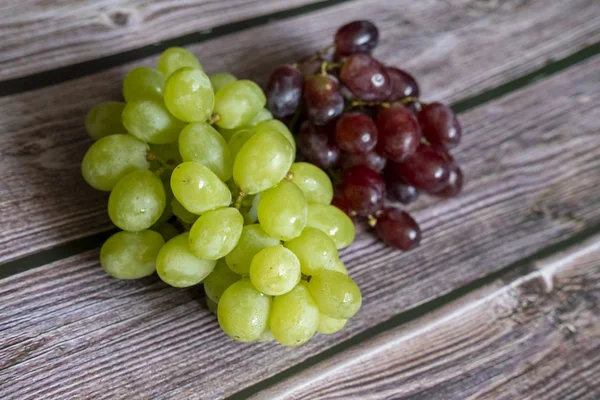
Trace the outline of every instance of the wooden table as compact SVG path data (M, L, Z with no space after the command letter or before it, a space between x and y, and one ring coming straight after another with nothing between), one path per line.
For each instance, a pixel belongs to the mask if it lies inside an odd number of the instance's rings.
M115 0L79 1L0 0L0 278L0 399L215 399L220 398L301 399L599 399L600 395L600 4L599 0L326 0L287 0L167 1ZM364 230L342 257L364 294L362 311L339 334L317 337L302 347L289 349L273 344L237 344L226 338L203 305L202 289L174 290L153 277L132 282L114 280L105 275L98 264L98 248L112 228L105 212L106 196L88 188L80 177L79 163L90 142L83 129L83 117L92 104L120 97L120 81L129 67L154 64L158 53L172 44L186 46L196 53L209 73L224 70L262 82L273 66L296 59L328 45L336 28L345 22L369 17L379 25L383 37L375 55L412 72L420 80L424 99L453 103L465 129L464 139L456 154L466 173L466 186L461 196L445 202L426 197L409 208L425 232L421 247L408 253L390 250Z

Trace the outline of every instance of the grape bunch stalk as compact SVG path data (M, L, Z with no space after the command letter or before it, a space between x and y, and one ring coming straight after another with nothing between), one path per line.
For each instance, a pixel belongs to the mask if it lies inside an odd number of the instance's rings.
M295 161L296 142L289 129L265 108L267 100L261 88L252 81L240 80L228 73L206 74L197 58L184 48L169 48L159 58L157 68L136 67L123 78L123 102L105 102L94 107L86 116L85 129L95 141L86 152L81 165L84 180L95 189L108 192L108 216L120 230L106 240L100 251L100 264L110 276L122 279L138 279L157 272L161 280L176 288L190 287L203 282L209 308L215 312L222 330L233 339L244 342L276 341L289 347L306 343L316 332L328 334L340 331L362 305L361 292L339 257L338 250L349 246L355 238L355 225L345 213L332 205L333 185L327 174L313 164Z
M462 134L461 125L450 107L439 102L427 103L420 100L420 90L417 81L407 72L393 66L384 65L371 55L379 40L379 29L368 20L349 22L337 31L332 46L293 64L279 66L272 71L266 87L267 105L273 116L287 124L296 135L300 155L307 161L329 172L336 184L333 203L355 220L364 218L375 231L378 237L391 247L406 251L418 246L421 239L421 231L416 221L398 203L406 205L418 199L421 192L444 198L456 196L463 188L463 172L449 152L459 144Z

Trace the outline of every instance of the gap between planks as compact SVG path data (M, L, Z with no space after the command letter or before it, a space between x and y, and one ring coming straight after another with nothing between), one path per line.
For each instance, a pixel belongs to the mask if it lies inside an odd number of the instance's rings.
M600 91L597 87L600 58L595 58L504 98L466 113L464 117L474 129L472 142L466 142L458 161L464 163L469 179L463 195L443 203L425 200L422 207L414 213L426 232L422 247L408 253L393 252L364 232L360 234L354 247L342 256L364 294L363 309L339 335L319 336L301 348L289 349L273 345L242 345L233 343L219 332L213 317L199 310L200 289L173 290L152 279L138 282L115 281L104 275L97 262L97 252L91 252L6 279L1 287L0 326L5 327L0 338L0 360L10 360L2 367L0 375L8 385L0 386L5 398L27 398L93 396L99 399L130 396L180 398L189 393L211 398L226 396L299 363L404 312L469 284L572 234L600 222L600 213L594 200L599 197L596 174L599 164L598 122L594 113ZM534 204L547 212L533 211Z
M347 19L364 17L365 9L382 28L382 42L376 54L392 64L401 65L417 75L427 99L433 98L448 102L466 98L538 68L549 60L570 55L580 50L589 56L589 43L600 40L600 18L594 18L594 9L600 10L600 3L589 0L562 1L552 8L539 1L499 12L480 10L465 12L461 5L430 0L401 2L403 8L390 8L382 1L355 0L308 15L251 29L191 48L206 57L205 67L210 71L226 68L237 74L260 80L273 65L288 61L329 43L337 25ZM0 130L5 132L5 144L0 161L5 177L2 184L6 197L0 204L0 263L16 259L90 235L105 232L112 227L105 213L106 196L89 188L80 177L79 162L90 142L83 131L83 117L91 105L103 100L116 98L122 74L129 65L55 86L0 99ZM155 61L155 57L141 62L146 65Z
M235 395L229 399L251 398L255 400L296 399L359 399L448 398L504 399L529 397L540 399L559 395L553 385L562 385L561 399L571 399L568 389L582 379L590 380L584 393L591 400L600 394L600 386L591 384L600 377L600 354L597 347L600 342L600 313L593 308L600 298L600 232L592 237L559 253L518 269L524 274L514 279L504 277L404 326L395 327L372 337L359 346L355 346L253 395L249 390ZM578 379L568 376L569 367L582 377ZM481 374L484 368L496 370L486 375ZM511 352L513 359L502 359Z

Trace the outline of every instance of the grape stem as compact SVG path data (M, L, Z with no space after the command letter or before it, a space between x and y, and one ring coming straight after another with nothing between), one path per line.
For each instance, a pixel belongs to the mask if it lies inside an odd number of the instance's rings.
M388 108L394 103L399 103L405 105L414 102L418 103L423 106L427 106L427 103L423 102L417 97L408 96L403 98L392 103L390 102L371 102L359 100L354 101L350 103L350 108L364 106L378 106Z
M377 220L374 216L370 215L367 217L368 221L369 222L367 222L369 226L373 227L377 224Z
M212 125L220 121L220 115L218 113L214 113L208 121L208 124Z
M316 60L324 55L336 46L333 44L331 44L326 47L314 53L311 57L304 61L300 63L295 63L294 65L296 66L305 64Z
M287 171L289 172L284 176L284 179L288 180L292 180L294 176L292 172L291 171Z
M366 106L380 106L385 108L389 108L391 103L387 102L371 102L359 100L355 100L357 101L353 101L350 105L351 108L355 107Z
M146 160L150 162L154 161L158 163L160 165L159 166L158 170L161 171L166 169L173 170L174 168L175 167L166 162L156 154L154 153L150 150L148 150L146 156Z
M321 64L321 75L325 76L326 74L327 76L327 71L329 71L337 68L341 68L344 64L340 62L333 62L323 61Z
M403 104L407 104L413 102L419 103L422 105L426 105L428 104L423 102L417 97L408 96L399 100L399 102Z
M239 210L242 206L242 202L244 198L246 195L247 194L240 190L234 204L234 207Z

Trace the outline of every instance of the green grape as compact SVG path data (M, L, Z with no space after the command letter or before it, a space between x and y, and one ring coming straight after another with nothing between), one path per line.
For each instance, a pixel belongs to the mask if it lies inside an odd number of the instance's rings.
M203 283L205 292L209 299L213 300L214 302L218 303L221 296L226 289L232 284L241 279L241 276L230 270L224 259L219 259L213 271L205 278Z
M179 146L177 141L171 143L165 144L151 144L149 145L151 152L167 164L174 167L179 164L183 161L181 155L179 151ZM159 163L153 162L156 163L156 169L161 166Z
M156 259L160 249L165 243L162 237L159 233L149 230L145 230L140 232L118 232L109 237L102 247L100 253L100 262L103 268L109 275L119 279L138 279L153 274L156 269Z
M190 240L190 247L196 256L203 259L216 260L227 255L237 244L241 235L243 227L243 217L237 209L232 207L224 207L204 213L198 218L191 228L189 236Z
M250 128L244 129L239 130L229 138L228 145L232 159L236 159L235 158L239 152L239 151L248 140L251 137L255 134L254 130Z
M109 101L98 104L91 109L86 116L85 121L85 128L87 132L95 141L110 135L119 134L126 134L127 132L122 122L121 117L123 111L126 103Z
M204 122L210 119L213 111L214 102L215 98L209 78L202 70L186 67L174 72L166 81L164 91L164 102L170 112L177 118L183 121L190 122Z
M275 340L275 339L270 329L268 327L260 336L256 341L257 342L263 343L266 342L271 342Z
M333 186L331 180L324 171L312 164L304 162L296 162L290 167L291 181L297 185L302 191L306 199L309 204L317 203L322 204L330 204L333 197Z
M352 243L355 237L355 228L354 224L348 215L335 206L323 204L310 204L308 207L308 219L307 226L318 229L327 234L334 242L337 248L340 249L347 247Z
M213 209L229 206L231 202L231 193L225 184L208 168L200 164L192 162L184 162L175 168L171 176L171 186L174 196L181 204L186 209L194 214L200 214Z
M259 224L253 224L244 226L238 244L225 258L227 264L232 271L243 276L248 276L253 257L262 249L280 244L280 241L271 237L266 234Z
M335 271L337 271L343 273L344 275L348 275L348 271L344 263L338 258L333 265L328 268L329 269Z
M214 104L214 112L220 117L216 123L220 127L230 129L241 127L249 123L253 118L266 104L266 98L261 88L255 83L249 80L239 80L230 83L221 88L215 95Z
M150 228L160 217L166 205L166 196L162 182L153 172L146 170L137 170L123 177L114 187L109 197L108 206L108 213L111 220L116 226L123 230L135 232Z
M269 119L271 120L266 120L259 123L255 127L255 131L258 133L266 131L276 131L282 134L289 141L293 148L294 153L296 150L296 145L295 140L292 134L285 124L278 120L274 119Z
M158 254L156 262L156 267L159 277L166 283L174 287L188 287L199 283L212 272L216 264L215 260L206 260L198 258L193 254L189 246L189 234L186 232L171 239L162 247Z
M175 197L171 201L171 208L174 215L180 220L184 223L189 224L193 224L199 217L199 215L189 212Z
M148 149L146 144L131 136L127 135L118 134L105 137L92 144L83 158L81 167L84 180L91 186L99 190L110 191L120 179L129 173L139 169L143 170L148 169L150 165L146 158Z
M300 189L293 183L284 179L280 183L273 187L262 192L258 206L258 219L261 226L268 235L284 241L290 240L300 235L306 226L308 214L308 206Z
M337 332L344 328L348 320L346 319L338 319L332 318L326 315L321 313L319 317L319 323L317 328L317 332L324 334L332 334Z
M361 293L356 283L349 277L340 272L328 270L323 270L313 275L308 285L309 290L316 302L321 313L336 319L348 319L355 315L360 308L362 301Z
M165 77L159 70L142 66L143 67L137 67L128 72L124 79L123 86L123 95L126 101L129 102L143 100L151 100L161 102L163 97L163 89L165 82Z
M214 93L218 92L221 88L232 82L237 81L237 79L234 75L225 72L215 73L216 74L209 75L210 82L211 82Z
M231 285L225 290L220 299L218 305L218 322L224 332L235 340L243 342L249 342L257 340L267 328L272 299L256 290L248 279L241 279Z
M167 77L177 70L184 67L188 67L202 69L201 65L197 58L189 51L183 48L177 47L171 47L164 51L159 58L158 63L158 69Z
M179 231L172 225L168 223L164 222L157 224L152 228L155 230L159 233L160 233L164 240L167 241L173 238L174 237L179 235Z
M143 141L155 144L165 144L177 141L180 132L183 128L184 124L171 115L162 102L148 101L134 101L127 104L123 112L122 117L123 124L129 133Z
M299 259L292 252L281 245L276 245L260 250L252 259L249 273L250 279L255 288L261 292L269 295L278 296L288 292L294 288L300 280L301 276Z
M319 311L316 303L309 292L305 283L301 282L289 292L274 298L269 321L270 328L275 339L281 344L287 346L297 346L307 342L316 332L319 322Z
M188 125L182 130L179 139L179 150L184 161L192 161L203 165L215 173L220 180L225 181L229 180L232 176L233 160L230 148L221 135L211 126L205 123L197 122Z
M338 257L338 252L335 244L329 236L318 229L308 227L303 230L300 236L284 243L285 247L291 250L300 260L302 273L311 276L317 272L324 269L332 269Z
M264 121L273 120L273 116L270 111L266 108L262 108L252 119L248 124L249 127L254 127L258 124Z
M257 223L258 221L258 204L260 200L260 194L256 194L258 195L253 196L252 203L251 201L250 207L248 210L248 217L252 224Z
M218 304L218 303L207 297L205 298L207 306L207 307L211 313L215 314L215 315L217 314Z
M266 131L256 134L249 138L239 151L234 161L233 173L233 177L237 185L247 194L254 194L265 190L274 186L285 177L293 161L295 154L293 149L288 140L278 133L273 131Z

